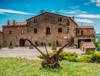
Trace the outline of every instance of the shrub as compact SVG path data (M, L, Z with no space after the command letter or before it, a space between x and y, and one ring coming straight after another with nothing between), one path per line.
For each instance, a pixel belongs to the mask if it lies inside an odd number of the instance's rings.
M100 50L100 44L98 44L97 49L99 52Z
M53 39L52 47L55 47L56 45L54 40Z
M43 45L43 42L40 42L40 45Z
M68 60L69 57L70 59L74 57L75 59L77 56L77 55L74 51L74 53L67 52L69 53L65 52L61 52L58 57L60 61L61 60ZM52 50L54 51L48 54L50 55L55 54L57 51L58 50ZM42 58L46 58L42 55L41 55L37 57L44 59ZM44 53L46 56L48 55Z
M37 45L37 41L35 41L35 45Z
M32 44L28 45L31 46L32 46Z
M11 40L9 45L12 46L13 46L13 44Z
M52 43L48 43L48 44L50 47Z
M94 40L93 42L95 46L96 48L97 46L97 44Z
M77 44L74 44L74 46L77 46Z
M58 45L58 40L56 40L56 45Z

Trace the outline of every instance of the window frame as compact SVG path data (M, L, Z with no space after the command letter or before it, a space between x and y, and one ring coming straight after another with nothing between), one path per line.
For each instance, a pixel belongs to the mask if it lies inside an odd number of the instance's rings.
M82 30L81 29L81 33L82 37L84 35L84 31ZM83 35L82 34L83 31Z
M37 22L37 18L34 18L33 21L33 23L38 23ZM36 19L36 22L35 21Z
M20 34L24 35L23 34L24 34L24 30L23 30L22 29ZM21 32L23 31L23 33Z
M58 29L58 33L62 33L63 31L62 27L59 27ZM61 29L61 32L59 32L59 29Z
M47 27L46 28L46 34L50 34L50 27ZM47 28L49 28L49 32L48 33L48 29Z
M64 21L63 20L62 17L58 17L57 21L60 22ZM61 18L61 21L59 21L59 18Z
M38 31L37 29L38 28L33 28L34 30L33 34L34 33L35 34L37 34ZM35 33L35 29L37 30L37 32Z
M9 30L9 34L11 35L12 34L12 30Z

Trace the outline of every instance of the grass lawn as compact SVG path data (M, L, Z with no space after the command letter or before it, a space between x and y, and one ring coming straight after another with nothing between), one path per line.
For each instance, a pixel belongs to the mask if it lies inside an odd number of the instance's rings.
M56 69L46 68L42 68L41 65L42 60L32 60L17 58L2 58L4 57L0 58L0 76L100 76L100 64L94 63L81 63L77 62L61 61L59 62L62 68L63 69Z

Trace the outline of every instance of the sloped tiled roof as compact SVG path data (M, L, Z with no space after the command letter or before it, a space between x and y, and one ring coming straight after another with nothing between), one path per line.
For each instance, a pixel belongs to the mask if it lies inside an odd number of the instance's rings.
M86 48L96 48L93 42L83 42L83 47Z
M28 23L26 22L16 22L14 26L18 26L25 25ZM14 24L12 23L8 24L10 25L6 24L2 26L12 26Z
M94 28L94 26L79 26L76 28Z
M3 32L1 29L0 32L4 33Z

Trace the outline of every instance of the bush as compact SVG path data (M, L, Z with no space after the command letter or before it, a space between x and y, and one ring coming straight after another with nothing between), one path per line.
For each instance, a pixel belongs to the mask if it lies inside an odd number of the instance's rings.
M96 48L97 46L97 44L94 40L93 42L95 46Z
M43 45L43 42L40 42L40 45Z
M9 45L12 46L13 46L13 44L11 40Z
M52 43L48 43L48 44L50 47Z
M100 44L98 44L97 49L99 52L100 50Z
M35 41L35 45L37 45L37 41Z
M77 46L77 44L74 44L74 46Z
M61 60L68 60L69 57L70 59L74 57L75 59L77 56L77 55L74 51L74 53L67 52L69 53L65 52L61 52L58 57L60 61ZM55 54L57 51L58 50L52 50L54 51L48 54L50 55ZM45 57L43 55L41 55L37 57L44 59ZM48 55L44 53L46 56Z

